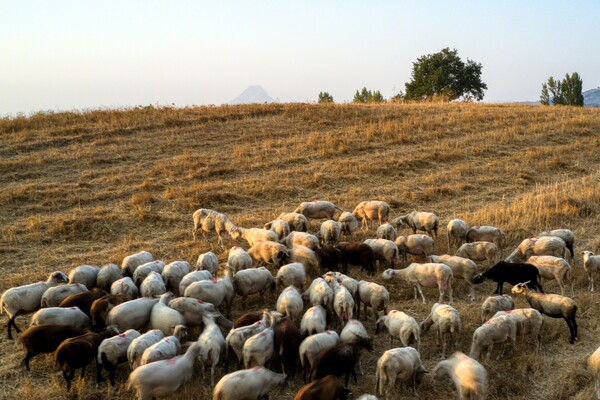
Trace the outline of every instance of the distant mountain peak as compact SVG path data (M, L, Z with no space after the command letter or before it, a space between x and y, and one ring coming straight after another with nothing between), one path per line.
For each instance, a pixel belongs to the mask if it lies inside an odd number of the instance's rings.
M597 88L588 90L582 93L584 98L584 106L600 107L600 87Z
M238 104L251 104L256 103L260 104L267 103L272 103L276 101L259 85L252 85L246 89L239 95L227 104L233 105Z

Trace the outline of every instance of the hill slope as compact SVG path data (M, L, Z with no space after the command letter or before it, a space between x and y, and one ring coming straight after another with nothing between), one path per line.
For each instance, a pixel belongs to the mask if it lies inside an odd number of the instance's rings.
M583 91L584 100L584 104L585 106L589 106L600 107L600 86L599 88L591 89L584 92Z
M228 104L232 105L249 104L266 104L273 103L276 101L269 96L267 92L259 85L253 85L244 90L242 93L228 103Z
M201 206L226 213L233 222L244 227L259 227L285 211L293 211L302 200L327 199L350 212L361 200L380 199L390 203L393 217L415 210L434 211L440 216L442 236L446 222L460 217L472 225L495 225L507 232L508 244L504 256L523 239L547 229L567 227L575 231L577 250L599 248L600 160L596 155L600 144L600 109L479 104L330 105L274 104L228 107L168 108L55 114L0 120L0 269L3 274L0 290L44 279L51 270L68 270L80 264L119 263L126 255L146 249L164 261L187 260L193 265L200 252L214 251L223 264L228 257L211 236L209 242L192 240L192 212ZM587 280L579 258L574 268L575 298L579 305L579 343L568 345L566 323L545 318L542 355L535 357L526 345L509 346L505 358L485 363L490 376L489 399L591 399L594 387L583 362L599 344L600 329L594 316L600 314L599 294L586 291ZM15 384L4 388L7 398L46 398L64 395L64 384L50 357L39 356L32 361L33 377L20 374L21 346L18 341L8 341L4 332L0 337L0 379ZM456 281L454 306L460 311L463 325L458 348L468 353L473 330L480 324L480 303L496 286L488 282L477 287L477 302L466 301L467 286ZM394 282L385 282L391 293L390 306L424 320L437 296L437 290L425 288L428 304L413 301L413 288ZM362 355L365 375L350 384L355 395L373 391L376 360L389 346L387 334L375 335L373 316L364 324L375 339L375 351ZM451 398L454 394L448 381L435 381L428 375L419 390L419 399ZM430 371L441 357L432 332L422 338L421 352L424 365ZM186 392L173 398L210 398L207 382L196 376ZM91 377L74 388L82 398L105 398L106 386L96 389ZM236 298L232 317L259 306L252 297L244 305ZM291 399L302 383L296 377L277 398ZM115 398L130 399L134 395L119 385L112 393ZM383 283L379 277L371 277L353 268L350 275ZM444 238L435 245L438 253L448 252ZM356 234L360 241L375 234L372 230ZM544 283L547 291L557 292L556 283ZM18 326L25 327L30 317L18 317ZM126 375L122 369L116 380L124 383ZM527 306L523 299L516 299L518 308ZM6 326L6 314L0 315L0 325ZM311 231L318 229L317 221L312 221ZM268 304L273 306L276 298L268 297ZM227 248L235 244L226 236Z

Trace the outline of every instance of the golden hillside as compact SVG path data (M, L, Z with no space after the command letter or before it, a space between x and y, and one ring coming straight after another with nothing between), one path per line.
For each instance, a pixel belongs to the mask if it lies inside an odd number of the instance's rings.
M68 270L80 264L118 263L127 255L145 249L166 262L181 259L194 263L199 254L212 249L223 263L228 256L215 242L192 241L192 212L201 206L226 213L233 222L243 227L260 227L284 211L293 211L299 202L324 198L349 211L362 200L379 199L390 203L393 217L415 210L436 212L443 228L451 218L461 218L471 225L496 225L508 233L510 242L504 256L522 239L544 230L565 227L576 232L576 252L599 247L600 177L600 109L482 104L434 104L336 105L274 104L269 105L202 107L180 109L147 107L133 110L46 114L0 120L0 268L3 274L0 291L46 278L51 270ZM565 321L545 319L542 354L537 358L522 342L508 349L505 358L484 363L490 376L489 399L589 399L594 395L591 377L585 369L585 359L600 345L598 321L600 295L587 292L587 279L578 253L574 269L575 299L579 305L579 343L569 346ZM23 356L20 342L6 340L6 313L0 317L0 398L44 398L64 395L64 382L49 355L33 358L31 378L22 373L18 363ZM485 283L477 288L478 301L467 302L465 286L455 283L455 304L464 321L460 349L468 353L473 331L479 325L481 300L494 291L494 283ZM392 306L423 320L437 296L437 290L426 290L427 305L412 300L412 287L387 282ZM376 359L389 347L386 333L375 336L375 352L362 355L365 375L349 385L355 395L374 391ZM454 391L449 381L435 381L428 375L419 390L420 399L452 398ZM426 368L431 369L441 356L432 332L422 339L421 355ZM72 390L83 398L106 398L106 385L96 389L92 373ZM209 398L210 390L199 375L178 398ZM291 399L302 383L297 378L272 398ZM120 385L112 393L114 399L134 398ZM448 251L444 239L435 246L440 254ZM370 278L353 269L349 274L381 282L378 277ZM559 286L552 282L544 284L548 291L556 292ZM17 318L19 327L26 327L29 316ZM241 309L237 298L234 316L250 308ZM375 235L372 231L359 234L360 240ZM525 307L527 303L519 297L516 306ZM373 333L373 318L365 325ZM124 367L117 379L125 381ZM226 246L234 245L228 236Z

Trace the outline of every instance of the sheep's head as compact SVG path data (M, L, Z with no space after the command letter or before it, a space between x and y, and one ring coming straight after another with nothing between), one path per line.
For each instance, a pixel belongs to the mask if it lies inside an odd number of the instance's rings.
M486 278L482 275L484 274L479 274L474 276L473 281L474 284L481 284L485 279Z
M388 269L384 271L381 276L382 279L387 280L392 279L394 276L394 270L392 269Z
M526 281L528 282L519 283L512 287L511 292L514 294L523 294L527 292L528 291L527 286L530 282L531 281Z
M69 280L68 276L64 273L60 271L56 271L52 273L52 278L53 278L59 283L65 283L69 281Z

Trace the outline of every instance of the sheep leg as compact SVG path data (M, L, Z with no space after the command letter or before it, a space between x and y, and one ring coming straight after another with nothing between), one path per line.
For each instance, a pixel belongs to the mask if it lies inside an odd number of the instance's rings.
M367 305L368 304L364 303L364 315L365 321L368 320L367 313Z
M490 359L493 347L493 343L491 343L488 347L488 349L486 357L486 361L490 361L488 360Z
M423 304L427 303L426 302L426 300L423 293L421 288L420 285L419 285L414 286L418 289L419 293L421 296ZM415 297L416 299L416 296Z
M34 356L32 355L28 352L25 357L22 361L22 365L24 365L27 371L30 372L29 360Z
M97 384L104 381L104 379L102 375L103 365L96 361L96 382ZM114 381L111 381L111 383L114 387ZM108 368L105 369L109 370Z

